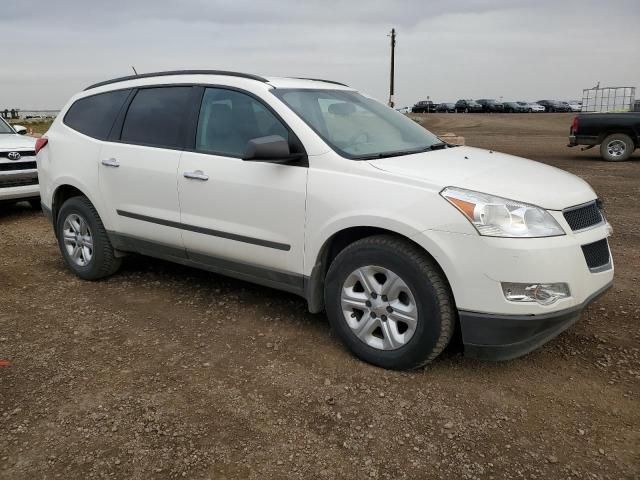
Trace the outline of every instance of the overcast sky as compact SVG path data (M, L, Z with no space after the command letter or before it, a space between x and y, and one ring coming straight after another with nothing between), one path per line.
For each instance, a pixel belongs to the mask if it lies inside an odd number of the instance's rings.
M600 82L602 86L640 86L640 0L448 0L231 0L0 0L0 106L27 109L60 108L70 96L95 81L131 74L131 64L140 72L189 68L234 70L267 75L318 77L343 81L386 102L389 82L389 32L393 26L398 32L396 58L396 100L400 107L430 96L434 101L454 101L459 98L504 98L504 100L571 99L581 97L582 89Z

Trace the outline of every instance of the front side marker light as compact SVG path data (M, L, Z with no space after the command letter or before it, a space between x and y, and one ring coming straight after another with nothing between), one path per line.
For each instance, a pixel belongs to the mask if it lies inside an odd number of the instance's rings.
M564 283L525 283L501 282L504 297L509 301L521 303L522 302L535 302L541 305L550 305L563 298L567 298L571 296L570 290L568 284Z

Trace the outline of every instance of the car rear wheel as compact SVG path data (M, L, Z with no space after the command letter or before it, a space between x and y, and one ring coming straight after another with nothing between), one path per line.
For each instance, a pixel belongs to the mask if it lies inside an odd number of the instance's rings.
M619 161L625 161L630 157L634 150L635 146L631 138L625 134L611 134L605 138L601 144L600 149L601 156L606 160L614 162Z
M381 235L366 238L352 244L343 250L331 264L326 278L325 301L328 316L333 329L348 349L362 360L381 367L393 369L415 369L423 366L437 357L448 344L453 334L455 323L455 311L453 299L447 282L438 268L428 256L416 246L392 236Z
M57 233L59 248L68 267L78 276L86 280L96 280L110 275L116 272L120 266L122 260L116 257L114 250L108 238L106 230L95 208L87 198L78 196L70 198L62 206L57 216Z

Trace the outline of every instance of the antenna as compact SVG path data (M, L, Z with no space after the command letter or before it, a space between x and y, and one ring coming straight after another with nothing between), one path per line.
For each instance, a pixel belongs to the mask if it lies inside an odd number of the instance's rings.
M135 75L138 76L138 72L136 70L134 66L131 66L132 69Z

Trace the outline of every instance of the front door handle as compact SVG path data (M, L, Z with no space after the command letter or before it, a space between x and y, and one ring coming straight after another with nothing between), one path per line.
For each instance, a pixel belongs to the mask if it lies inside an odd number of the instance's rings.
M184 177L189 179L193 179L203 181L207 181L209 178L209 176L205 174L202 170L196 170L194 171L184 172Z
M108 158L110 159L104 159L101 161L102 165L110 167L119 167L120 165L119 161L117 159L113 158Z

